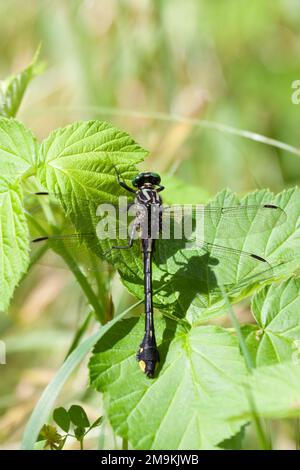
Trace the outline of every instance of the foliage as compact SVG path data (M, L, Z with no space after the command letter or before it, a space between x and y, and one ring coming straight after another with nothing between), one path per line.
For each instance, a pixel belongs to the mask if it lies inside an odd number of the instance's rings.
M278 285L268 286L258 292L252 300L252 313L257 323L244 328L248 348L253 357L255 363L259 366L279 363L290 360L299 356L299 348L300 316L299 318L300 299L299 295L300 289L300 280L297 278L292 278Z
M7 117L15 117L23 99L26 90L32 79L34 78L42 72L44 67L43 64L39 63L38 60L40 51L40 47L36 53L31 63L24 69L19 73L8 78L0 83L0 116Z
M300 300L300 280L291 278L278 286L269 286L260 290L253 300L253 314L257 313L257 303L265 302L266 308L262 310L262 316L267 315L269 302L282 307L283 327L274 308L274 331L261 331L259 326L245 325L244 329L255 329L256 335L247 344L252 354L260 350L258 368L250 376L246 371L245 364L240 354L236 337L223 328L212 326L194 326L187 330L169 319L165 320L157 318L159 351L162 359L157 379L151 383L135 369L134 346L142 335L143 325L141 320L124 320L109 331L95 348L90 364L90 373L92 384L106 395L109 417L117 433L129 439L136 448L208 448L218 445L221 440L229 438L254 415L248 393L253 395L255 407L260 416L271 418L281 418L285 416L299 416L299 343L292 338L297 338L298 304ZM142 431L149 422L153 424L145 436ZM275 346L268 337L275 338ZM173 426L174 419L181 425ZM222 427L223 417L227 418ZM254 340L259 344L253 347Z
M213 448L221 441L237 432L243 421L237 422L232 425L206 413L206 403L209 396L214 392L218 398L221 394L225 400L233 385L242 382L246 376L246 368L235 337L223 328L212 326L193 328L187 331L177 326L175 322L156 318L157 337L160 348L161 363L157 379L151 381L141 374L136 365L135 349L143 333L144 321L132 319L122 321L117 328L112 328L95 349L90 364L91 383L105 394L109 418L116 432L131 442L134 448L143 449L178 449Z
M221 395L223 403L229 401L240 382L248 382L248 375L235 337L225 329L212 326L197 326L199 321L224 313L224 298L218 287L219 282L228 286L227 294L233 302L241 299L267 282L293 271L298 254L299 228L297 222L300 214L299 189L285 191L276 197L266 191L255 192L245 197L243 203L250 204L276 203L286 212L287 220L274 229L268 228L262 233L251 233L252 220L242 227L237 227L233 246L251 251L260 249L275 266L270 277L261 277L250 271L248 283L241 270L239 259L234 260L229 275L226 262L213 270L218 283L213 284L210 276L201 278L207 259L203 257L203 269L191 261L195 255L201 256L197 251L187 255L175 254L168 265L168 278L164 277L165 284L156 297L156 304L166 313L174 314L166 321L162 318L156 321L162 360L157 378L152 382L142 375L136 365L135 350L142 333L143 322L130 319L115 324L96 347L90 365L92 384L106 396L109 419L117 433L130 441L135 448L213 448L236 433L247 422L243 417L233 423L207 412L207 400L216 411ZM20 171L20 177L13 181L20 191L25 175L35 176L38 183L56 197L90 248L94 248L85 237L85 228L92 222L94 204L104 201L116 201L117 189L115 166L129 180L136 170L134 166L146 153L125 133L106 123L94 121L76 123L54 132L44 141L37 152L36 140L32 139L32 152L25 162L33 162ZM126 284L138 297L142 298L142 271L136 247L131 254L123 256L122 262L108 258L117 267ZM74 434L81 443L88 423L78 408L71 407L68 414L75 427ZM10 237L16 242L27 229L23 211L12 205L12 215L21 227L16 230L17 237ZM46 426L43 433L51 448L62 448L65 439ZM239 203L235 196L227 191L217 196L212 205L229 207ZM164 267L157 266L154 275L154 286L163 284ZM100 240L94 253L103 257L107 247ZM16 257L6 253L6 259L9 264L5 272L9 274ZM65 415L56 410L55 418L66 428ZM213 232L213 239L218 240L217 228L212 223L206 230ZM267 364L270 353L264 352L266 359L260 353L259 365ZM145 435L142 431L150 421L152 430ZM9 227L11 216L2 223L3 230ZM254 313L259 324L257 302L254 299ZM11 290L17 281L8 275ZM6 198L11 188L3 187ZM20 125L15 121L8 122L19 129ZM182 424L174 429L174 419ZM230 243L230 230L225 242ZM212 396L216 397L216 406L212 401ZM12 166L6 165L8 173Z
M13 177L1 177L0 178L0 255L1 264L0 273L0 310L6 309L13 292L14 288L19 281L22 275L26 270L29 263L29 254L28 229L22 203L22 191L18 182L15 182Z
M133 448L143 449L216 448L241 447L240 440L247 423L261 417L278 419L299 416L299 389L298 344L299 324L297 312L300 296L299 279L291 277L299 265L300 211L299 188L293 187L276 195L266 190L251 192L241 199L227 189L210 200L208 204L229 206L244 203L248 204L277 203L286 213L287 221L258 233L251 232L252 219L245 227L235 227L234 241L228 232L221 244L257 253L267 258L274 268L265 275L250 271L246 280L238 259L229 269L225 262L210 266L207 259L199 250L186 254L179 250L169 259L166 255L166 265L156 264L154 271L155 305L162 313L156 315L157 337L161 359L157 377L150 382L139 370L134 356L143 331L143 318L124 318L128 312L103 325L98 333L79 345L76 337L73 351L46 390L28 423L23 444L24 448L32 448L39 430L45 445L53 449L63 449L72 424L72 435L83 445L83 439L89 430L100 424L100 418L91 425L83 409L74 404L68 411L62 407L54 410L53 419L66 435L48 423L41 428L63 385L74 369L97 342L89 364L91 385L104 396L106 412L116 434L129 441ZM37 202L24 203L23 198L30 188L49 191L87 245L92 258L109 261L113 270L117 269L125 286L139 299L143 298L142 266L138 245L129 253L105 255L108 242L94 244L85 234L87 227L94 223L94 210L97 202L117 202L118 196L125 194L116 181L115 166L128 183L147 154L129 134L102 120L78 121L54 131L39 144L32 132L14 118L27 86L40 70L36 57L30 66L7 82L1 92L0 148L1 168L0 193L1 257L0 310L7 310L12 294L25 272L37 259L29 259L29 229L45 228L35 217L25 215ZM224 315L227 310L226 300L236 303L254 293L252 308L253 322L242 326L244 338L256 368L252 374L247 371L236 334L232 329L203 323ZM93 289L99 279L87 280L73 258L74 252L61 247L59 253L73 272L85 296L102 324L107 320ZM198 202L194 187L187 192L181 180L169 177L167 185L174 188L166 197L168 203L191 200ZM60 232L63 225L52 219L52 206L38 202L54 232ZM208 227L212 240L219 240L218 228L212 225ZM201 190L201 198L209 200L208 190ZM225 285L227 300L219 287L218 282ZM168 245L162 243L161 250L167 253ZM216 147L223 145L221 140L217 139Z
M60 434L55 426L45 424L42 428L39 435L38 442L43 440L44 448L50 448L50 450L62 450L68 437L75 437L80 445L80 449L84 449L84 437L93 429L100 426L102 424L103 418L99 416L91 425L83 408L78 405L73 405L67 410L63 407L56 408L53 412L53 419L55 422L66 434Z

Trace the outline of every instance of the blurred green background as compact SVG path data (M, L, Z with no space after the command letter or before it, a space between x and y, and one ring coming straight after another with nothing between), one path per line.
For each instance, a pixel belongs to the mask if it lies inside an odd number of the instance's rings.
M227 186L241 194L254 189L268 187L275 192L300 183L299 155L213 128L203 127L199 121L204 120L258 133L298 148L300 107L292 103L292 82L300 78L300 6L297 0L221 0L215 1L201 0L31 0L0 0L0 75L1 80L27 66L41 42L41 59L48 63L45 72L33 81L18 116L41 140L53 129L79 119L106 119L128 132L151 153L143 167L178 177L187 186L198 186L200 201ZM18 448L24 425L41 392L62 362L75 332L87 311L76 283L68 271L36 267L18 289L8 316L1 315L0 336L7 344L7 366L0 365L0 441L2 448ZM101 406L101 397L86 389L88 378L85 363L61 395L60 404L83 403L91 419L98 417ZM289 421L273 423L271 430L274 448L295 448L295 429ZM99 438L96 432L89 441L90 448L120 447L108 424L103 427ZM113 298L117 308L133 301L116 280L113 286ZM246 446L254 446L250 432ZM171 116L181 116L186 119L173 121ZM76 444L69 442L69 449Z

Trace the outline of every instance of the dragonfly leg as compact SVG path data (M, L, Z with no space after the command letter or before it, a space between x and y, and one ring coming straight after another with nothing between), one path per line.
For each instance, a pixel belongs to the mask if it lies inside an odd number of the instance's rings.
M115 171L116 173L118 184L122 187L129 192L134 193L135 195L136 191L134 189L127 185L125 181L121 179L121 176L116 167L114 166Z
M120 250L127 250L132 248L134 239L130 239L128 244L127 245L117 246L112 246L111 248L104 252L104 255L106 255L111 252L111 251L115 249Z
M137 219L133 224L128 242L128 244L127 245L117 246L113 246L108 250L105 253L104 251L104 255L108 254L109 253L113 250L115 249L122 250L126 250L131 249L133 245L135 232L137 229L139 225L139 221Z

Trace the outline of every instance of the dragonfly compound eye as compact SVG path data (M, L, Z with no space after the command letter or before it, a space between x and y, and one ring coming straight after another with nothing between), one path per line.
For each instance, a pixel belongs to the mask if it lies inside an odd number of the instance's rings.
M145 173L141 173L137 175L132 179L132 185L135 187L140 187L144 184L145 180Z
M161 181L161 177L158 173L150 172L143 172L134 177L132 181L132 185L135 187L142 187L145 183L149 183L155 186L155 185L159 185Z
M161 181L161 178L159 174L157 173L155 173L151 172L149 176L149 181L154 185L159 185Z

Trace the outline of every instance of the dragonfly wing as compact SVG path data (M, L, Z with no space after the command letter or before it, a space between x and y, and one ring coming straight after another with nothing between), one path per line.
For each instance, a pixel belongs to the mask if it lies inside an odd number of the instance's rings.
M201 244L195 244L191 238L188 242L183 240L158 240L155 256L155 261L158 266L170 274L177 275L181 264L184 268L185 263L187 268L182 270L182 274L202 271L194 275L199 278L203 277L211 277L214 281L210 280L210 285L218 286L218 278L225 285L240 286L250 284L254 281L269 279L274 275L273 266L263 257L253 253L203 241ZM192 264L194 269L190 269Z
M132 236L134 220L141 214L141 212L147 210L145 206L131 201L126 197L120 197L118 205L108 202L99 202L99 200L77 198L70 204L73 210L68 212L68 208L64 208L66 214L71 220L80 234L82 239L86 239L85 235L95 234L99 241L99 246L105 245L102 251L106 251L112 246L121 246ZM145 225L144 233L148 231L148 217L140 217L139 229L143 221ZM54 206L60 208L57 197L54 200ZM53 193L45 195L53 202ZM69 201L76 196L68 194ZM159 211L156 211L157 217L159 221ZM158 224L153 224L154 228L158 228ZM112 242L107 244L106 239ZM74 210L75 205L79 210ZM34 212L37 207L33 207ZM90 246L90 240L88 242Z
M163 225L167 226L170 225L177 226L181 223L187 234L196 230L204 236L214 239L222 239L243 237L247 234L251 234L270 231L285 222L287 217L285 211L278 206L271 204L264 204L262 205L246 205L218 207L198 205L177 205L167 206L163 208L162 215Z
M79 234L69 234L46 236L42 236L31 240L31 250L32 260L37 259L36 263L51 267L62 268L66 268L66 264L74 271L105 271L109 268L107 263L113 264L117 268L122 268L126 264L127 271L129 270L128 261L124 256L124 250L110 249L118 243L120 243L116 246L127 246L127 240L122 242L111 240L107 240L100 243L93 233ZM135 261L141 257L139 245L135 244L129 251L127 258L130 254Z
M81 234L71 233L70 234L46 236L42 236L31 240L31 253L33 261L37 256L37 263L47 266L58 268L65 268L68 266L71 270L76 271L82 270L87 271L103 271L107 269L104 263L88 249L83 239ZM88 234L91 241L93 240L93 234Z
M76 214L75 226L70 222L66 222L66 216L62 212L59 204L55 200L52 213L55 217L55 222L57 222L57 228L55 225L55 234L51 234L52 228L49 224L45 224L45 216L41 206L36 204L31 206L30 211L27 212L29 224L31 228L33 258L40 251L46 251L51 250L63 257L69 252L80 269L82 268L90 270L102 270L103 266L97 256L103 260L106 259L119 267L124 264L124 255L116 250L112 250L107 257L103 255L113 246L122 246L128 243L128 232L136 214L137 209L134 204L130 203L123 204L119 207L109 203L102 203L100 206L96 201L86 200L81 200L80 213ZM43 264L59 267L62 267L60 263L47 256L46 261L43 257ZM40 226L42 230L37 229L36 221L40 221ZM73 222L73 216L69 217ZM44 233L50 234L47 237Z
M212 270L216 272L217 278L220 273L226 284L239 284L241 287L241 282L250 284L252 280L261 280L271 278L273 275L273 266L264 258L257 254L215 244L204 242L202 249L207 252L212 260L216 260L215 266L212 266Z
M216 272L224 284L241 284L242 281L246 283L259 278L264 279L273 277L273 268L260 253L244 251L244 246L255 246L251 235L260 232L268 237L271 230L286 221L286 214L281 208L272 204L262 205L244 205L228 207L214 207L194 205L183 206L177 205L162 208L162 227L171 227L172 236L182 234L182 240L171 240L168 247L169 256L174 256L175 249L198 251L199 255L205 253L209 256L208 263L213 262L210 269ZM167 242L168 235L168 230L162 232L162 241ZM262 234L262 239L266 238Z

